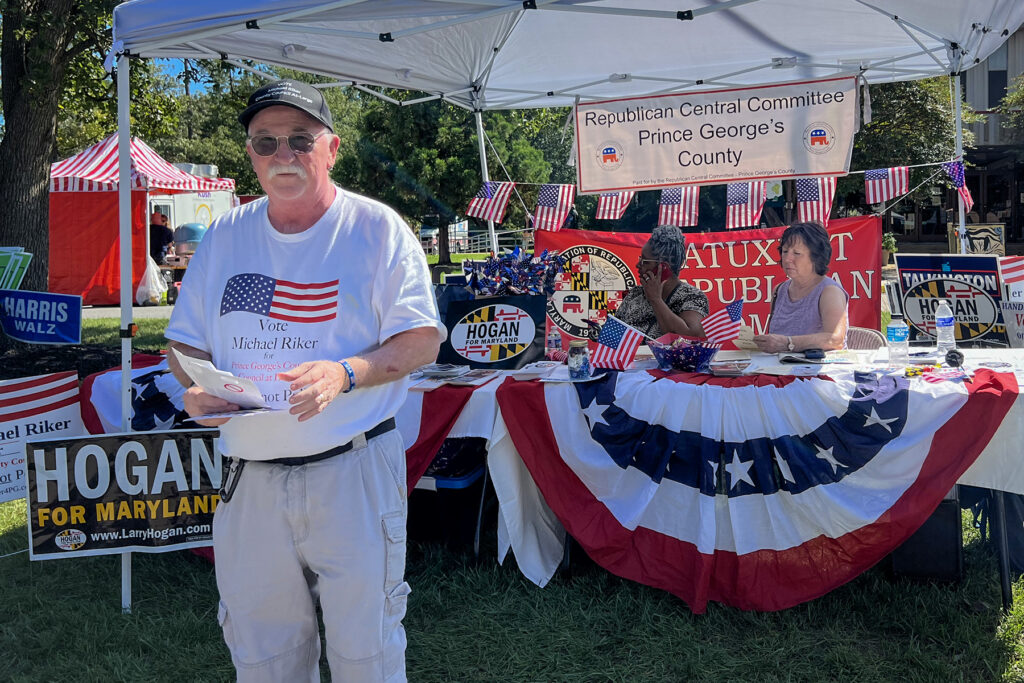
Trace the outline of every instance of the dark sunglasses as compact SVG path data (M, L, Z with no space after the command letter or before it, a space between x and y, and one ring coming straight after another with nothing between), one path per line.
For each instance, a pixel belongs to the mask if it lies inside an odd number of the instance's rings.
M277 153L280 139L286 139L289 147L294 154L307 154L312 151L318 138L327 134L327 130L315 135L308 133L297 133L287 136L257 135L246 139L256 154L260 156L271 156Z

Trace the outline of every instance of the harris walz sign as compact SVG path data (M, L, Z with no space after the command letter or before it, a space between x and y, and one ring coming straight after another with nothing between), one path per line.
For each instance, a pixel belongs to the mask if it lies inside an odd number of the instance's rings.
M34 560L133 552L159 552L211 545L213 514L218 504L223 460L215 444L217 430L189 430L185 431L122 434L28 442L25 449L28 486L30 557Z
M441 347L438 362L468 365L474 368L499 369L516 369L544 357L544 327L546 299L542 296L519 295L493 297L463 301L451 301L444 317L449 336Z

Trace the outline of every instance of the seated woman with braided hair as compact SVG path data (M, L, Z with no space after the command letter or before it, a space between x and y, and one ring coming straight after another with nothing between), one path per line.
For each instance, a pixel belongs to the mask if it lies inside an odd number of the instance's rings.
M679 275L685 255L685 240L678 227L662 224L654 229L648 242L643 247L637 268L641 284L629 290L614 313L615 317L653 339L668 333L699 337L705 336L700 321L709 314L708 298L699 289L679 279Z

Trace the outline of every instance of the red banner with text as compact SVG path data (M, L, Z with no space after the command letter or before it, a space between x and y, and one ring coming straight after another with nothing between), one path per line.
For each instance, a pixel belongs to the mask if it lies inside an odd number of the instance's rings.
M537 231L535 250L557 250L568 257L567 272L558 275L555 292L548 303L548 319L566 336L587 337L588 321L603 323L608 313L614 311L625 292L638 284L636 264L650 233L620 233L576 230L555 232ZM766 330L773 291L786 278L778 263L778 242L786 227L725 232L686 234L686 257L680 277L706 293L712 313L738 298L744 298L743 322L759 334ZM833 250L829 274L850 295L849 314L850 325L879 329L881 290L881 218L872 216L831 220L828 228Z

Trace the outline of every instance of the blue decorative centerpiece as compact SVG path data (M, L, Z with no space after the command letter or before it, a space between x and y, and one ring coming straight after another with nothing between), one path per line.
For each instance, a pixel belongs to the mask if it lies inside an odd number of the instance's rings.
M706 373L710 372L710 363L719 349L719 345L709 344L705 340L689 338L674 334L666 334L656 340L647 342L661 370L666 371L675 370Z

